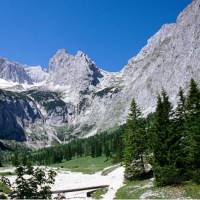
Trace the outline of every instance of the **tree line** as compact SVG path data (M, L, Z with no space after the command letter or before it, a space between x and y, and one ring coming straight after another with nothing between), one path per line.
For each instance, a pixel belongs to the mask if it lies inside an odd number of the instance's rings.
M173 107L165 90L163 89L161 93L157 98L157 104L155 113L151 113L145 119L142 115L140 109L134 100L132 101L129 115L126 124L124 140L124 159L127 177L131 179L140 178L142 174L145 174L145 164L150 162L157 185L164 185L177 184L187 180L193 180L200 183L200 90L196 82L192 78L187 96L181 87L178 94L178 102L176 107ZM135 161L139 167L135 167L134 163Z
M112 159L114 163L121 161L123 156L123 138L122 138L124 130L124 126L119 126L90 137L81 139L74 139L68 143L64 144L61 144L49 147L42 148L38 150L27 152L15 152L11 158L12 164L16 166L21 163L25 160L34 164L41 165L48 165L56 163L61 163L61 162L70 160L74 158L81 157L91 156L92 157L106 156L107 159Z

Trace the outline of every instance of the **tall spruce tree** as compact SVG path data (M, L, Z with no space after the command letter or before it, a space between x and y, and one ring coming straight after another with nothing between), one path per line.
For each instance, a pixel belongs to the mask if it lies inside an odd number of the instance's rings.
M2 167L3 166L2 161L3 158L2 153L0 148L0 167Z
M141 112L136 103L134 99L133 99L131 104L130 111L126 124L124 142L125 147L124 150L124 158L126 169L127 178L138 178L143 174L145 173L144 160L144 156L146 148L145 129L141 115ZM140 167L131 167L132 163L137 160L140 162L138 163Z
M186 158L187 158L188 152L187 144L188 140L186 136L186 98L184 94L184 92L182 88L179 89L177 106L176 108L173 115L172 126L171 142L171 146L170 148L172 157L171 158L171 163L174 163L174 165L177 171L177 182L180 182L187 179L187 168L188 162Z
M154 148L155 162L159 163L160 166L164 166L164 165L168 164L168 156L166 152L168 151L168 144L167 142L170 134L171 124L170 118L172 113L172 107L170 101L169 103L169 98L164 90L162 90L161 96L159 95L157 100L156 117L155 123L154 142Z
M189 94L188 92L187 101L187 114L186 131L186 135L188 139L188 153L187 157L190 162L189 163L190 175L192 175L194 179L198 182L200 182L200 91L197 84L193 78L190 83Z
M153 169L157 185L166 185L176 183L180 180L177 179L178 173L176 168L174 165L175 155L174 153L175 149L174 145L176 141L172 133L172 106L169 100L169 98L165 90L162 90L161 96L159 95L157 100L157 104L155 121L155 125L153 137L153 152L154 156Z

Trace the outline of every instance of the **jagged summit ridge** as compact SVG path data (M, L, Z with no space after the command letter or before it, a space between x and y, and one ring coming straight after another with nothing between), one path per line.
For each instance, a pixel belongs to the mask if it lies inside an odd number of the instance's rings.
M68 53L65 49L59 49L54 56L50 59L49 64L48 70L50 73L59 70L59 68L75 67L77 66L82 68L87 66L89 65L93 65L95 64L86 54L79 50L75 55L72 55Z
M70 89L72 93L77 93L80 91L84 91L88 89L90 88L88 87L94 86L99 82L98 78L102 77L101 71L97 68L95 64L87 55L80 51L79 51L74 55L67 53L65 49L61 49L57 51L57 53L50 59L49 63L49 66L48 71L50 75L48 82L55 85L68 86Z

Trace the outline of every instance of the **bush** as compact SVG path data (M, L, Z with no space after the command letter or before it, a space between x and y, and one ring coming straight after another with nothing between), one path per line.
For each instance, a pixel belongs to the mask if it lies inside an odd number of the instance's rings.
M17 167L16 171L17 175L17 178L14 184L13 190L10 196L15 199L51 199L51 189L50 185L54 183L55 179L54 179L56 174L57 173L52 170L44 170L40 168L33 168L32 166L28 165L26 166L21 166Z
M193 181L197 183L198 184L200 184L200 170L198 169L193 171L193 175L192 178L193 176Z
M181 183L185 178L183 174L180 173L182 172L178 169L172 166L164 166L162 167L156 167L154 168L154 172L156 184L158 186L163 186L177 184Z

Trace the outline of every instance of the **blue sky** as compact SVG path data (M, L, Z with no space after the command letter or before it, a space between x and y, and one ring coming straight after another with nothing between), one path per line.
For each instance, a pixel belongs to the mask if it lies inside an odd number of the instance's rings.
M47 67L49 58L60 48L64 48L70 53L74 54L77 50L81 50L89 55L95 61L98 66L110 71L118 71L127 63L128 59L137 54L142 47L146 44L148 38L157 32L162 24L175 22L177 16L192 0L0 0L0 56L6 57L12 60L31 65L41 65Z

